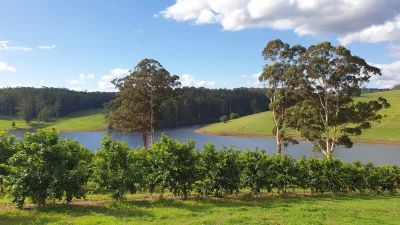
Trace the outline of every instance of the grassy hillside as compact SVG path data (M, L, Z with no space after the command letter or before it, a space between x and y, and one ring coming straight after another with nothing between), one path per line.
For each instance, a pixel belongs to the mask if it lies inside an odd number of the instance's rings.
M381 123L374 123L372 129L365 132L360 136L352 138L355 140L361 142L377 142L400 143L400 91L391 91L387 92L380 92L367 94L363 94L362 96L357 98L357 100L366 101L377 99L379 97L385 97L391 105L391 108L382 110L380 114L387 116L382 119ZM270 111L244 117L224 123L219 123L208 126L197 131L210 134L221 135L246 136L271 136L273 126L272 115Z
M43 129L52 128L63 131L94 131L107 129L104 121L103 109L92 109L94 110L89 110L77 112L61 118L55 121L49 122L42 122L32 121L31 125L27 125L23 120L17 118L7 117L0 117L0 129L12 130L23 129L35 129L39 128ZM15 128L12 127L12 121L16 122Z
M269 194L257 197L246 196L231 196L226 198L198 197L186 201L167 197L159 199L155 196L140 194L128 195L126 200L119 202L113 201L106 195L88 194L85 200L75 200L68 204L60 204L41 206L27 205L27 210L19 210L7 203L11 199L0 199L0 224L135 224L399 224L400 210L400 198L399 194L363 195L357 194L335 195L295 195L289 196Z

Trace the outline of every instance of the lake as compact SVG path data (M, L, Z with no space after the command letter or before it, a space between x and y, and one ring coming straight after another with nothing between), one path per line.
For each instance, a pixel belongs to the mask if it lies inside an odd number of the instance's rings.
M269 138L253 138L243 137L215 136L195 133L195 130L201 127L201 125L169 128L159 128L156 133L156 140L158 140L163 132L168 136L177 140L184 141L188 139L192 139L197 141L196 148L201 149L203 145L209 142L213 142L219 150L223 146L229 146L233 145L238 149L244 150L247 148L254 149L258 147L265 150L269 153L276 153L276 144L275 139ZM385 164L400 165L400 146L391 145L369 144L356 144L350 149L337 149L334 153L334 157L339 158L347 162L352 162L358 159L364 162L370 161L380 165ZM101 148L100 142L103 138L104 132L60 132L61 138L68 138L75 139L84 146L94 151ZM300 143L299 145L289 146L283 153L291 155L299 159L304 153L307 157L314 156L311 143ZM142 137L141 133L136 133L127 135L123 135L118 132L107 132L114 140L122 140L126 142L132 147L137 147L142 145ZM22 137L25 131L11 131L11 133L18 137ZM316 155L323 157L321 152Z

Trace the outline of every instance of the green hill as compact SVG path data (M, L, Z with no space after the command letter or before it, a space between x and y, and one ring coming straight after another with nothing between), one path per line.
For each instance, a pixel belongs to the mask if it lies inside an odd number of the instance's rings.
M20 129L24 130L33 129L43 129L54 128L61 131L92 131L105 130L106 126L104 122L104 118L103 109L94 109L92 110L88 110L76 112L69 115L65 117L62 117L55 121L49 122L44 122L32 121L31 125L27 125L23 120L17 118L9 117L0 117L0 129L7 130L16 130ZM12 121L16 122L15 128L12 127Z
M386 92L379 92L367 94L364 94L360 97L355 98L361 101L368 101L382 97L386 98L391 105L391 108L382 110L381 114L386 116L382 119L381 123L374 123L372 129L365 132L360 136L353 137L354 141L361 142L396 143L400 143L400 91L390 91ZM248 136L272 136L273 121L272 120L272 112L265 112L256 114L229 121L226 123L218 123L199 129L197 132L217 135Z

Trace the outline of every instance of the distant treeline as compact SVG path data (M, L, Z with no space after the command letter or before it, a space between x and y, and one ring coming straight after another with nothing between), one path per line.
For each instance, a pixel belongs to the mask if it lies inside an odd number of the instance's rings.
M237 113L243 116L268 110L269 101L266 95L266 89L262 88L213 89L189 87L183 87L178 97L164 101L160 110L163 120L158 122L161 125L171 125L213 122L218 121L222 115L228 115L232 112ZM103 108L104 104L116 98L114 92L82 92L74 91L64 88L60 88L44 87L40 88L28 87L22 87L10 88L0 88L0 116L19 116L29 122L34 119L45 121L49 119L67 115L77 111L98 108Z
M11 88L9 87L0 89L0 115L5 116L15 116L19 115L25 119L44 117L41 119L45 120L51 117L56 117L68 115L70 113L81 110L85 110L97 108L102 108L104 102L107 102L115 98L115 93L103 92L80 92L74 91L64 88L60 88L44 87L40 88L28 87L21 87Z
M393 89L383 88L384 89L380 88L367 88L365 87L361 89L361 94L369 93L382 92L389 91Z
M160 112L163 119L159 124L164 125L189 124L198 123L202 123L219 121L220 117L224 115L229 115L232 113L237 113L241 116L248 115L269 110L269 100L266 96L267 90L264 88L245 88L223 89L213 89L189 87L185 87L181 89L181 94L177 97L163 102Z

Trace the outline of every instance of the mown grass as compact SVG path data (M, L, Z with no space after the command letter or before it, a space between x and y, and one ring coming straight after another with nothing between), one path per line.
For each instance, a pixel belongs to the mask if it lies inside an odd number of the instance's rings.
M125 201L117 202L110 200L107 195L88 195L88 200L81 201L77 200L68 205L64 203L44 206L34 206L30 205L24 210L19 210L1 201L0 206L0 224L135 224L399 224L400 212L400 194L394 194L370 195L351 194L333 195L329 194L323 195L298 195L294 196L274 195L268 195L253 197L249 195L235 196L219 199L208 197L203 198L197 197L190 200L168 199L140 194L138 195L128 195Z
M62 117L54 121L48 122L42 122L34 121L29 125L22 120L18 118L12 117L0 117L0 129L7 130L14 130L43 129L47 129L54 128L61 131L92 131L105 130L106 126L104 122L104 118L103 109L94 109L92 110L87 110L73 113L65 117ZM16 121L16 125L13 129L12 125L12 121Z
M364 94L360 97L356 98L356 100L363 101L375 100L380 97L385 97L392 106L388 109L384 109L379 113L384 116L380 123L374 123L372 129L366 131L360 136L353 137L353 139L360 142L365 142L400 143L400 91L390 91L386 92L383 92ZM208 126L201 129L198 131L210 134L222 135L245 136L271 136L273 127L272 112L264 112L262 113L256 114L229 121L226 123L219 123Z

